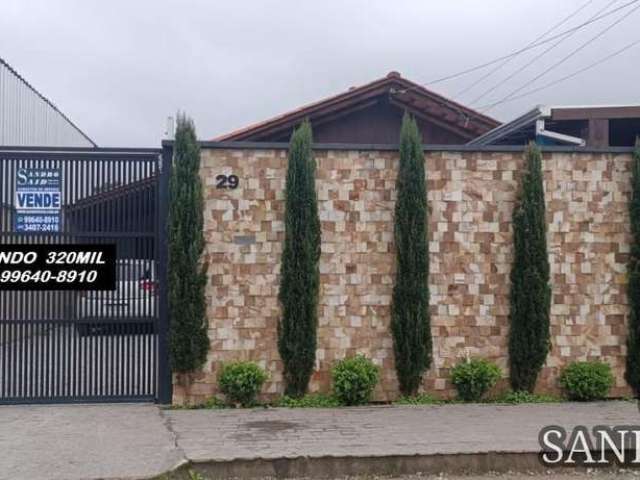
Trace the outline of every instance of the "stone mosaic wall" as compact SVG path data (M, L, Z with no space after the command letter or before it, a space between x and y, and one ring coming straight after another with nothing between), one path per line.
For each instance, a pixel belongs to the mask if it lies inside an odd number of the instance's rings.
M426 152L430 215L431 302L434 361L423 382L426 391L445 397L453 394L448 378L450 368L467 355L489 358L507 370L507 351L509 275L512 253L511 217L523 162L521 152ZM197 402L216 392L216 379L220 363L238 359L257 361L271 373L264 397L273 397L282 392L281 366L276 345L278 275L283 236L283 199L286 158L285 150L209 149L202 152L202 177L205 183L205 226L210 274L208 294L211 350L206 366L185 388L183 379L176 379L175 400ZM552 323L553 349L538 384L541 391L557 391L558 370L570 360L601 359L610 363L616 372L615 396L629 393L623 379L627 306L625 291L625 267L628 251L629 229L627 208L630 158L629 154L544 153L544 164L549 227L548 234L553 284ZM328 392L333 361L359 352L371 357L382 369L382 380L376 392L376 400L390 400L398 396L388 318L394 271L393 236L394 187L397 158L396 152L317 150L317 184L323 239L322 247L317 366L310 390ZM216 189L216 175L233 173L241 179L237 189Z

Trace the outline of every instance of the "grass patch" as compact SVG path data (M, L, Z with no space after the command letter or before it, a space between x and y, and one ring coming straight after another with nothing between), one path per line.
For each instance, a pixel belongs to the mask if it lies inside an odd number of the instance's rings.
M555 403L564 401L562 398L550 395L537 394L533 394L526 391L509 391L489 400L488 403L526 404L547 403Z
M479 403L486 404L528 404L551 403L566 401L560 397L548 395L532 394L528 392L518 392L508 391L496 397L488 398L479 402L466 402L457 398L453 399L443 400L434 397L428 394L421 394L414 397L402 397L392 403L395 405L442 405L465 404L475 404Z
M215 397L211 397L204 402L199 404L177 405L172 405L166 408L172 410L186 410L209 409L223 409L229 407L223 401Z
M513 405L526 404L555 403L567 401L561 397L549 395L534 394L524 391L517 392L507 391L497 396L485 399L480 402L465 402L459 399L453 399L443 400L426 393L419 394L415 396L404 396L391 403L395 405L440 405L481 403L486 404L509 404ZM264 406L291 408L335 408L344 407L337 398L331 395L317 393L306 395L300 398L295 398L287 396L282 396L269 405ZM172 410L220 409L233 408L214 396L202 403L191 405L174 405L166 408ZM637 401L632 398L625 398L626 401Z
M295 398L287 396L284 396L278 399L273 405L275 407L298 408L333 408L342 406L338 399L330 395L318 394L308 394L300 398Z

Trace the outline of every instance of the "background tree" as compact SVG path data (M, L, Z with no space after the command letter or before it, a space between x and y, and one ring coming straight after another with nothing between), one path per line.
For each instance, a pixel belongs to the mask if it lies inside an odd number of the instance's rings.
M169 261L168 265L169 285L170 353L172 371L184 373L198 369L206 360L209 344L205 297L204 291L207 279L207 264L200 261L204 247L203 230L203 205L202 186L199 174L200 160L200 153L193 122L184 115L178 115L171 175L169 187Z
M281 267L281 277L279 297L282 307L282 316L278 324L278 349L284 364L284 377L286 385L286 395L299 397L305 394L314 367L317 338L317 309L319 289L319 264L321 235L315 186L315 163L312 150L312 130L308 121L304 121L292 134L289 150L285 197L285 236Z
M532 142L525 151L527 167L522 179L521 196L513 214L514 258L511 273L509 357L510 361L510 380L513 390L533 392L538 375L545 361L550 348L549 319L550 311L551 289L549 282L550 272L547 252L545 206L543 179L540 149Z
M399 169L396 184L397 200L395 208L395 223L394 232L396 252L396 277L393 291L391 315L391 326L394 342L395 365L402 395L414 395L420 385L423 373L431 366L432 341L430 329L428 276L429 272L427 192L426 188L424 158L421 136L415 120L405 113L401 128Z
M628 264L628 285L627 290L630 307L630 314L628 326L627 351L625 377L637 397L640 393L640 139L636 139L636 146L632 161L632 189L629 207L632 237L631 241L630 256Z

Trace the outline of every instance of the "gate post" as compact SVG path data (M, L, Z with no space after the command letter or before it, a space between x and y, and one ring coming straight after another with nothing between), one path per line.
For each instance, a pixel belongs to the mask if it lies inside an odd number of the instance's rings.
M158 231L157 242L159 265L159 314L158 345L158 380L157 403L164 404L172 404L172 377L169 356L169 312L168 289L168 240L169 180L171 172L173 150L172 145L163 143L161 158L161 173L158 185L159 193L158 198L159 202L158 209Z

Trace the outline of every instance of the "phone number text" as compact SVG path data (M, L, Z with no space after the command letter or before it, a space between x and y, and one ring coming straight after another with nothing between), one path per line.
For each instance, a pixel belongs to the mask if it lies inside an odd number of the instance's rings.
M58 283L62 284L71 283L94 283L97 279L99 273L95 270L60 270L54 272L50 270L3 270L0 274L0 283Z

